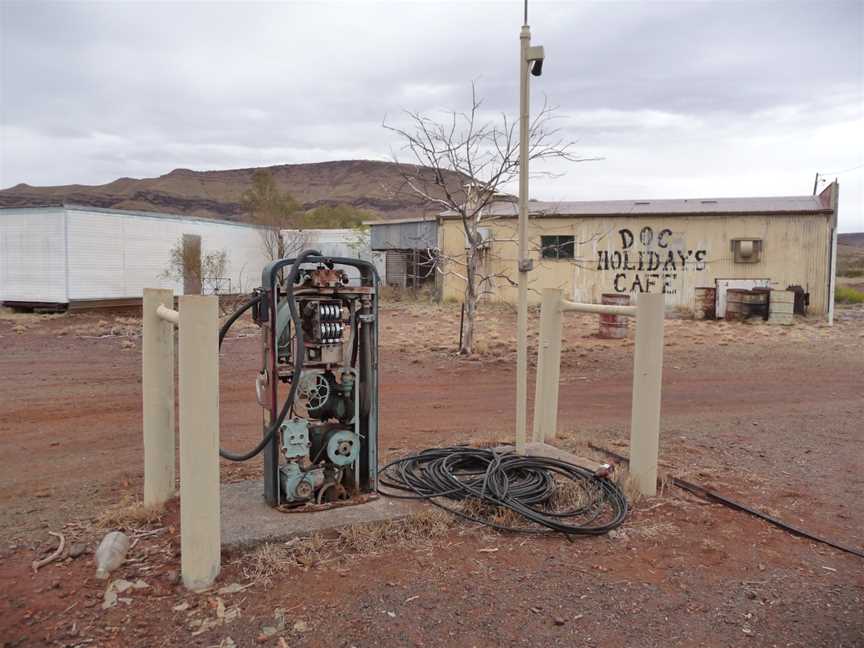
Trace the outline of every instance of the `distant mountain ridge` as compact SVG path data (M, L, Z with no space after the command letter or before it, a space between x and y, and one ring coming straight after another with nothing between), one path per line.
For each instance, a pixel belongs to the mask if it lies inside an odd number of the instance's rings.
M95 186L74 185L35 187L23 183L0 191L0 207L32 207L71 204L107 208L161 212L242 222L248 221L241 204L241 194L251 186L253 174L257 167L241 169L205 171L177 169L156 178L120 178L107 184ZM267 166L280 190L289 193L307 210L322 206L348 205L371 212L381 218L408 218L434 214L443 211L439 205L419 198L405 186L402 176L403 167L390 162L363 160L349 160L316 163ZM448 171L444 179L451 191L458 192L466 180L458 174ZM432 184L433 171L425 167L412 167Z
M864 247L864 232L860 232L856 233L838 233L838 244L853 247Z

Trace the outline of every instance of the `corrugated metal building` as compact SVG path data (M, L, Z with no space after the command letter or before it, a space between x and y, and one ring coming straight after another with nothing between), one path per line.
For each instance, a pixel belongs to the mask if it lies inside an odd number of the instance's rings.
M763 285L782 290L798 285L809 294L810 312L826 313L832 303L833 288L829 286L836 232L838 187L835 182L818 196L714 199L529 203L529 247L535 268L529 275L530 300L539 302L542 288L560 287L571 300L599 303L603 293L635 294L641 292L664 292L668 307L694 308L696 287ZM487 244L482 252L482 274L490 278L486 286L488 299L516 303L517 225L517 204L501 201L488 206L482 220ZM460 218L452 213L440 215L439 247L445 264L443 298L461 300L464 294L465 235ZM446 272L448 258L459 272Z
M119 302L140 298L144 287L174 288L175 294L184 294L184 280L173 281L163 275L169 264L171 248L184 238L200 245L201 255L223 250L228 253L224 276L218 278L219 293L245 293L260 284L261 272L266 261L260 229L254 226L224 221L161 214L71 206L60 207L0 209L0 302L19 304L55 304L88 305L103 301Z
M384 221L369 221L365 223L370 229L370 243L373 253L383 255L386 270L383 276L387 285L395 286L404 289L410 287L415 289L428 284L435 284L437 294L440 290L441 284L435 272L436 264L436 252L439 247L439 225L438 218L428 218L388 220Z

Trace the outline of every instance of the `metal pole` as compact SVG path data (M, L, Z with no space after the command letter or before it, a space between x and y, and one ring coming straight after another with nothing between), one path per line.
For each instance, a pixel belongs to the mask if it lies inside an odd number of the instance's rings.
M173 291L169 289L144 289L142 315L143 336L142 347L142 397L144 461L144 506L160 506L173 496L175 491L174 344L174 325L158 316L158 309L173 306Z
M663 325L665 298L661 293L641 293L637 299L636 338L635 343L631 422L630 459L630 472L635 477L641 494L649 496L656 495L657 465L659 446L659 436L663 348Z
M836 274L838 232L837 209L839 197L839 186L836 179L830 188L831 194L831 204L832 212L829 229L830 235L830 250L829 273L828 292L827 299L828 305L827 322L829 326L833 326L834 322Z
M528 188L529 105L528 50L530 43L530 27L524 23L520 33L520 106L519 185L518 248L518 305L517 330L516 451L524 454L526 438L527 415L527 286L530 263L527 252Z
M220 499L218 440L219 429L218 298L214 296L191 295L180 297L179 354L180 445L181 570L184 585L190 590L200 590L209 587L219 574L221 559Z

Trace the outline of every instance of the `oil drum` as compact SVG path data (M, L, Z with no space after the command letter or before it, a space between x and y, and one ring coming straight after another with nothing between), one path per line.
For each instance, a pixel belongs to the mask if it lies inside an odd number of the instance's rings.
M628 333L628 318L624 316L600 314L599 337L606 339L617 339L626 338ZM601 303L605 305L630 306L630 294L606 293L601 294Z

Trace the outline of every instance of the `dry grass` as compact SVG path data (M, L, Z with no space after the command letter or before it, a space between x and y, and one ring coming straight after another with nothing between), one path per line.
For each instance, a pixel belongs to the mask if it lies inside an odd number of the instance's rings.
M120 502L107 508L96 517L95 523L98 528L105 529L130 529L150 525L160 521L165 512L164 506L146 506L139 500L127 495L122 498Z
M67 317L67 313L41 313L23 312L7 307L0 307L0 320L7 321L30 324L36 324L41 321Z
M590 504L594 499L594 494L588 489L584 483L574 481L567 479L556 479L556 489L549 503L552 510L559 511L570 511L580 509Z
M327 537L317 534L304 538L297 538L285 543L267 543L242 556L239 561L243 566L244 576L252 580L267 583L276 575L288 572L292 569L305 569L325 563L348 560L353 557L377 555L386 550L397 548L415 548L428 547L458 524L453 516L437 508L425 508L408 517L399 520L348 526L337 531L335 537Z
M612 481L617 484L624 494L628 502L630 508L634 509L638 504L642 498L636 478L631 474L627 468L619 464L616 466L611 475Z

